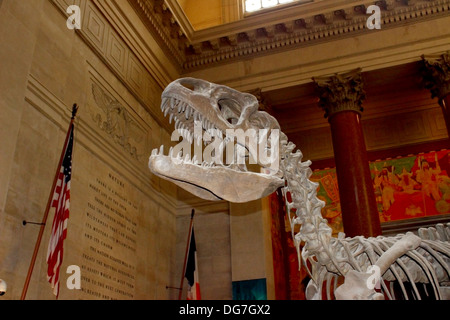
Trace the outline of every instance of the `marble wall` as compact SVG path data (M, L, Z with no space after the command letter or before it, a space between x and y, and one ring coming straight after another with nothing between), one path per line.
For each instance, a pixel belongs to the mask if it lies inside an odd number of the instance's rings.
M32 224L23 225L21 221L41 222L71 116L71 107L76 102L79 106L75 127L70 216L61 275L60 299L178 299L178 291L167 286L179 287L185 250L190 210L196 208L196 232L203 299L232 299L232 281L264 278L264 237L260 204L230 207L227 202L211 203L184 195L172 184L150 174L147 165L148 156L153 148L170 144L170 128L162 122L159 107L160 95L169 79L175 77L171 65L154 70L144 56L136 56L129 42L132 38L119 33L107 20L94 1L74 1L81 9L81 30L69 30L66 25L67 15L64 10L69 4L64 0L36 0L30 1L2 0L0 4L0 93L0 132L2 139L0 147L0 278L8 283L8 292L2 299L16 299L20 298L40 227ZM55 299L46 278L46 255L50 229L46 226L26 298L31 299ZM70 290L65 284L71 274L66 272L71 265L79 266L81 273L81 290ZM107 10L117 10L112 3L101 3ZM159 59L163 59L157 47L152 47ZM51 224L54 214L51 209L47 224ZM248 222L251 232L242 232ZM128 11L124 3L119 3L123 12ZM149 34L141 33L148 42ZM162 76L162 69L171 71Z
M151 175L146 164L150 150L170 141L169 135L151 115L150 110L157 109L162 88L131 53L113 42L103 42L110 61L99 55L92 42L78 32L67 28L66 17L61 10L65 1L34 0L30 1L5 0L0 2L0 111L0 173L0 277L8 283L8 291L3 299L19 299L40 227L31 224L23 225L22 221L40 222L43 216L71 115L71 108L74 102L80 106L76 120L71 191L71 208L61 274L60 299L168 299L176 297L166 286L173 282L176 247L176 187ZM46 256L51 222L54 214L51 209L26 299L54 299L50 285L46 280ZM83 31L94 39L95 31L108 26L91 2L79 1L87 17L83 21ZM71 290L66 286L69 265L79 266L81 272L82 288ZM124 62L123 77L111 64L114 58ZM120 38L109 28L109 40Z
M232 284L236 282L259 279L267 279L267 294L269 298L273 298L273 262L271 252L271 231L270 227L271 221L267 220L270 209L264 205L264 201L258 200L241 204L229 203L225 201L213 202L199 199L180 189L178 193L177 238L177 250L175 267L179 278L182 273L182 269L186 248L191 210L195 209L194 224L198 261L199 277L202 299L210 299L229 300L233 298ZM172 286L179 287L180 277ZM188 286L185 279L183 284L184 290ZM181 297L185 298L185 291Z

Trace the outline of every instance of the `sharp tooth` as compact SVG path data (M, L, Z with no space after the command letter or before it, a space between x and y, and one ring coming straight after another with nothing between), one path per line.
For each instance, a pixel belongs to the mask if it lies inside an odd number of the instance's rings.
M164 109L168 106L169 102L169 99L167 98L163 98L162 101L161 106L161 110L164 111Z
M151 156L155 156L158 155L158 149L153 149L151 155Z
M190 107L187 107L186 109L185 116L186 120L188 120L190 115L191 111Z
M209 120L206 120L205 126L205 130L209 130L211 126L211 124Z
M192 163L194 164L198 164L197 154L196 156L195 153L192 159Z
M169 124L171 124L174 117L174 114L172 113L171 112L169 120Z
M174 108L177 104L179 101L177 99L173 98L172 97L170 105L173 110Z
M190 161L191 163L190 158L189 154L186 154L186 156L184 160L184 162L189 163Z
M170 110L170 108L166 108L168 109L165 109L164 113L164 117L166 117Z
M164 146L163 144L160 148L160 154L163 155L164 153Z
M169 153L169 157L172 157L173 155L173 147L170 147Z

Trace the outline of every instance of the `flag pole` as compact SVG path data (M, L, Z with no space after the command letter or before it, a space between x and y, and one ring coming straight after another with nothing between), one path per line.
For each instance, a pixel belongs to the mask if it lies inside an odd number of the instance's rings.
M37 241L34 250L30 265L21 296L21 300L25 300L32 273L33 271L40 245L43 235L48 216L53 198L53 194L55 189L59 174L60 169L62 164L65 152L68 142L70 136L70 132L73 125L78 108L77 104L74 104L72 110L72 116L67 134L65 140L58 166L56 172L53 183L51 191L48 199L47 204L44 215L41 225Z
M191 236L192 232L193 220L195 212L194 208L193 210L192 208L190 224L188 235L188 238L186 247L184 263L183 268L180 285L179 297L178 300L181 300L183 291L183 287L186 270L187 258L188 258Z

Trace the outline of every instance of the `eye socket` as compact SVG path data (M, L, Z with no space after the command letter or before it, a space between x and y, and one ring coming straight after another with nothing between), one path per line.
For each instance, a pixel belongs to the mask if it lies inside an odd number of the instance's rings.
M227 98L225 99L219 99L218 102L218 107L221 112L224 119L229 123L233 125L237 124L239 120L240 116L240 109L239 105L236 101L232 99Z

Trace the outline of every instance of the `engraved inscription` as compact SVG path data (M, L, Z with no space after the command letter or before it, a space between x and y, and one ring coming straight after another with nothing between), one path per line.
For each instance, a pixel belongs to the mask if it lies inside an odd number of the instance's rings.
M82 255L82 291L87 299L96 299L118 300L133 299L135 295L135 287L137 231L137 206L127 195L127 184L112 172L104 177L98 177L87 184L90 196L87 201L85 213L85 222L82 237L85 243Z

